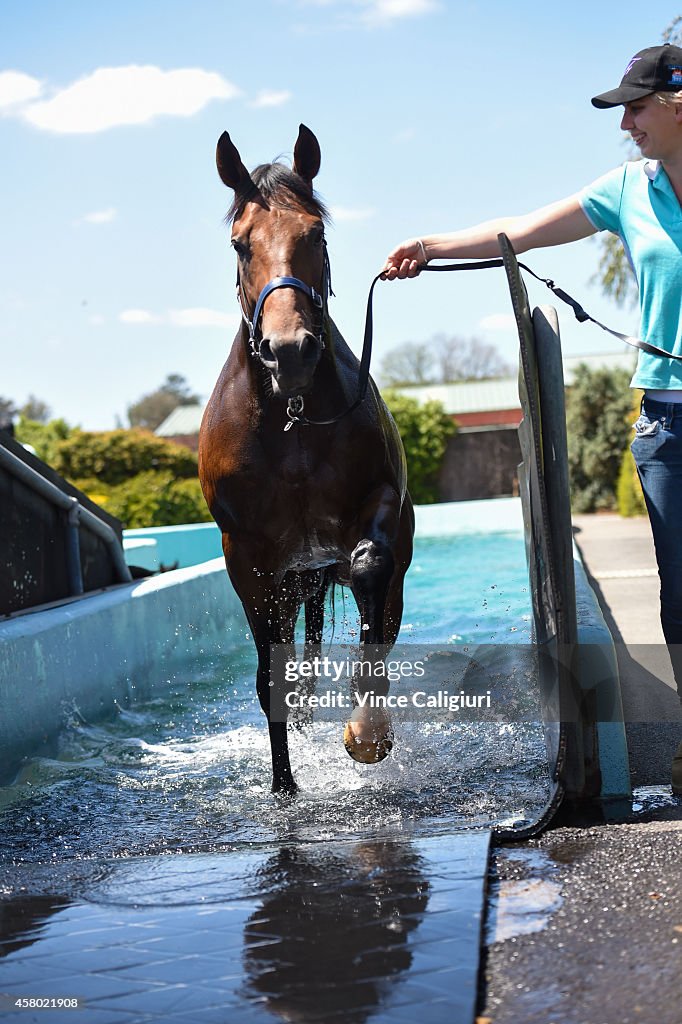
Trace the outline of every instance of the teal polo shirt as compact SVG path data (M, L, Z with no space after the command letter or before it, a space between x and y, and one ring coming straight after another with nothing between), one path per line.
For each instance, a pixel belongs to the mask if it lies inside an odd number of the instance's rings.
M596 229L611 231L619 236L638 283L641 318L639 337L646 342L682 356L682 209L664 168L655 161L640 160L628 163L604 175L583 190L579 197L583 211ZM637 368L631 382L632 387L656 389L682 389L682 363L640 351Z

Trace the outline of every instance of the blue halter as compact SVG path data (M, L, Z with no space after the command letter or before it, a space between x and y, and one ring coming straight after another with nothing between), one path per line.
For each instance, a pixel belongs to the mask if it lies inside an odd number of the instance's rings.
M300 290L310 298L315 308L321 312L319 337L320 346L324 349L324 313L326 309L328 294L334 294L331 288L329 260L325 242L322 294L302 280L292 276L281 276L274 278L263 287L256 302L252 321L247 315L242 299L239 275L237 277L237 295L243 319L249 331L249 342L252 354L256 359L261 359L260 344L256 339L256 335L265 300L274 290L284 287L294 288Z

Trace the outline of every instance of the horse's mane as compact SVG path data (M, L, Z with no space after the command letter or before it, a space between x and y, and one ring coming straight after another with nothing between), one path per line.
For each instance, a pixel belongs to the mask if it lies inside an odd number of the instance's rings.
M285 208L294 208L301 207L312 215L319 216L325 223L329 223L330 215L325 205L304 179L284 164L277 162L260 165L253 170L247 183L235 192L235 197L225 219L229 223L241 216L248 201L259 200L270 206Z

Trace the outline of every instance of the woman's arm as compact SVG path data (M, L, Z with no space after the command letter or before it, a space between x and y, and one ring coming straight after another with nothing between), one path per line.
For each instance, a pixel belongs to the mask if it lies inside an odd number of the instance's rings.
M499 256L498 234L505 233L509 238L516 252L522 253L530 249L563 244L589 236L597 230L584 213L577 194L522 216L497 218L454 233L428 235L404 241L389 254L384 273L389 280L416 276L423 261L422 245L427 259L484 259Z

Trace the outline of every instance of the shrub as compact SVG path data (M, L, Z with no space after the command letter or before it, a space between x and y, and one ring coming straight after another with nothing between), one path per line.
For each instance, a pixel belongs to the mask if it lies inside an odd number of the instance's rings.
M616 490L623 454L628 444L631 427L631 395L629 387L630 373L625 370L590 369L583 363L577 368L573 383L567 391L566 407L568 442L568 457L573 510L577 512L588 512L616 508Z
M177 479L168 471L145 471L118 485L107 485L96 479L76 480L74 484L112 515L120 519L127 529L206 522L212 518L206 504L197 478Z
M617 510L621 516L626 517L645 515L647 511L644 498L634 460L631 452L628 447L623 455L617 486Z
M161 472L165 471L175 478L191 478L197 475L197 458L189 449L157 437L143 430L134 429L100 432L72 431L69 437L57 445L53 465L58 472L72 480L94 478L103 483L113 486L129 481L140 474L151 471Z
M59 445L69 437L74 430L62 419L54 419L46 424L21 416L15 427L15 436L19 443L31 445L40 459L49 464L54 465Z
M383 397L396 422L405 449L408 471L408 487L413 501L418 504L433 503L439 501L438 478L448 441L457 432L457 427L440 402L428 401L421 405L415 399L389 389L383 393Z
M645 501L635 463L628 444L623 454L617 488L617 508L620 515L626 517L645 515L647 511ZM640 408L641 392L637 390L635 401L631 408L632 422L638 417Z

